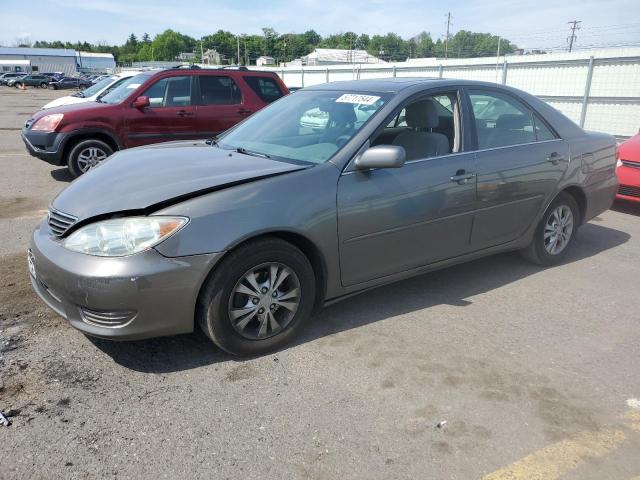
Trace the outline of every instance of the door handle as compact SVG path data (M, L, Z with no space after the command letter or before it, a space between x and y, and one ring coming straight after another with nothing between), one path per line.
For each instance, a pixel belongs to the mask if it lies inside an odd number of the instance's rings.
M179 116L183 117L188 116L192 116L193 114L194 113L189 111L183 110L179 111L178 111L176 115Z
M565 157L560 155L556 152L552 152L547 158L547 161L553 164L554 165L558 165L560 162L565 160Z
M475 173L468 173L464 170L458 170L455 175L450 177L450 182L455 182L461 185L468 183L468 181L476 177Z
M252 111L247 109L241 108L237 110L237 113L245 115L243 114L246 114L247 115L252 113Z

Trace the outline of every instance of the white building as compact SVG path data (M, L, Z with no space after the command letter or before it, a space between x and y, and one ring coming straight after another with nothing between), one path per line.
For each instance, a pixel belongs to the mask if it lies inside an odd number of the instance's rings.
M222 64L222 57L216 49L209 49L203 52L203 63L210 65L218 65Z
M29 60L0 60L0 74L4 73L15 72L23 72L27 73L31 71L31 64Z
M334 49L316 48L313 52L301 58L301 64L310 66L317 65L352 64L378 64L387 62L369 54L364 50Z
M111 73L115 71L116 64L113 55L110 53L77 52L77 57L79 69L80 70L87 73L92 72L98 72Z
M185 61L194 61L195 59L195 53L191 52L181 52L176 56L176 60Z
M68 75L76 73L78 69L76 50L66 49L35 48L17 47L0 47L0 60L22 60L30 62L30 70L33 72L41 72L45 73L61 72Z
M275 60L273 57L269 56L261 56L256 59L256 66L276 65L275 64Z

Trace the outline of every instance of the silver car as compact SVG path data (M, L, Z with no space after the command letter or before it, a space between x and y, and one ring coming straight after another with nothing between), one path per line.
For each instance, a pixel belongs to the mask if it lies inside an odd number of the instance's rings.
M538 265L555 265L564 259L580 225L611 206L617 187L614 137L585 131L550 106L525 92L489 83L438 79L396 78L333 83L307 88L271 104L214 140L167 143L119 152L69 186L53 200L48 217L35 229L28 257L33 288L47 304L85 334L110 339L135 339L192 332L198 324L219 347L235 355L257 355L288 343L318 306L388 283L494 253L517 249ZM310 129L303 120L319 110L327 120Z

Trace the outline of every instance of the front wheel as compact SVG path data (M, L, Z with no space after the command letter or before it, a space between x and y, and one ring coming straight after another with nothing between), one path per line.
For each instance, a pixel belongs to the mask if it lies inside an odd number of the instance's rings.
M554 200L547 209L536 229L534 236L529 246L522 251L523 256L528 260L539 265L548 266L556 265L562 262L574 240L580 220L578 205L573 197L567 193L561 192Z
M242 356L260 355L276 349L291 341L300 327L310 315L315 301L315 278L312 266L306 256L293 245L277 238L268 237L245 244L229 254L214 271L203 287L198 300L197 320L205 334L218 346L229 353Z
M92 139L80 141L80 142L71 149L67 162L68 167L71 173L74 177L78 177L97 165L113 153L113 149L103 141Z
M43 81L40 85L40 86L42 89L46 89L48 88L48 84L44 82Z

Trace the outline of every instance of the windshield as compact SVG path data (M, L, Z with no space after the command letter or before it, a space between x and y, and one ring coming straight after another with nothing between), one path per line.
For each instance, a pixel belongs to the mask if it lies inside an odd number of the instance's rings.
M96 83L91 86L80 92L83 98L87 98L92 96L96 94L119 78L116 76L109 76Z
M149 77L156 72L145 72L129 78L122 82L120 85L100 99L101 102L111 104L117 104L121 102L131 94L136 89L146 81Z
M390 95L382 94L374 95L350 92L334 91L302 91L289 95L263 109L218 139L218 146L225 149L242 150L249 154L253 153L298 162L323 163L327 161L360 130L363 125L383 106Z

